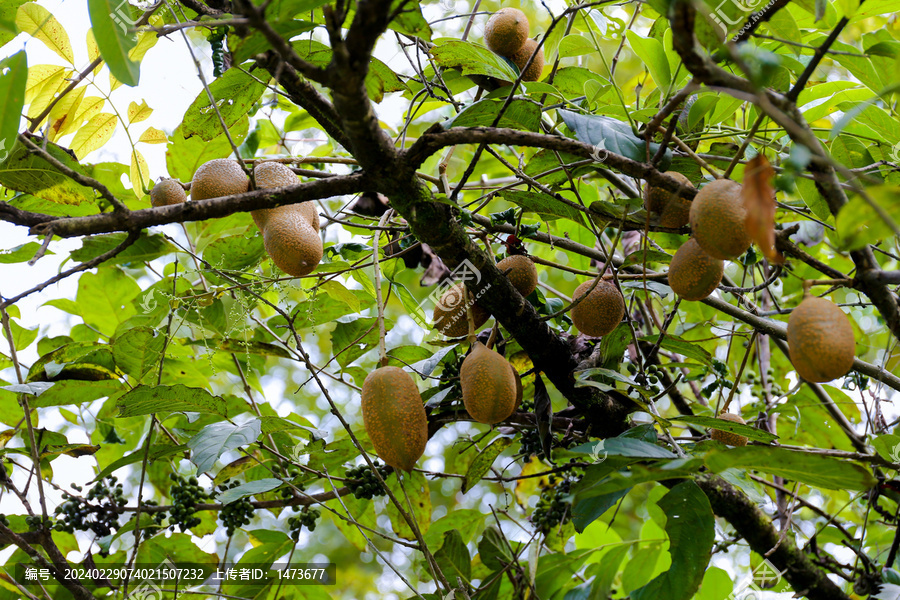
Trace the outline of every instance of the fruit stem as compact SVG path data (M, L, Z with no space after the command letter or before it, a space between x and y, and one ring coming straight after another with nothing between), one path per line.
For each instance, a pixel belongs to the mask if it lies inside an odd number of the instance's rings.
M734 396L746 365L749 357L753 350L753 347L758 337L758 330L754 330L743 358L734 382L730 390L729 395L719 414L727 412L729 406Z
M380 368L388 365L388 359L386 353L385 339L386 335L384 320L384 306L381 285L381 275L379 259L379 242L382 231L394 210L389 209L382 216L379 223L379 228L373 233L373 258L374 280L378 315L377 319L379 330L379 338L378 347Z

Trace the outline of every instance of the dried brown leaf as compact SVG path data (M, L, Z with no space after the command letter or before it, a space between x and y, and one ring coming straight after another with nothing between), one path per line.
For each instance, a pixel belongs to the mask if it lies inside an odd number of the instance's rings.
M742 191L742 195L745 212L745 231L759 247L769 262L775 264L783 264L785 258L775 247L775 223L776 205L773 185L774 171L768 161L761 153L746 163Z

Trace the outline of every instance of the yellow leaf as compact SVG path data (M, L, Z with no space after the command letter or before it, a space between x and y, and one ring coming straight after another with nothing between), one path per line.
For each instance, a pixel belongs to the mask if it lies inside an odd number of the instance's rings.
M100 57L100 52L95 39L92 29L88 29L86 37L86 42L89 62L92 62ZM92 75L96 75L102 67L102 62L92 71Z
M129 104L128 113L128 119L131 124L146 120L152 114L153 110L147 104L144 99L140 105L133 101Z
M60 75L65 71L65 67L54 65L44 64L40 64L29 67L26 85L25 102L29 104L40 91L42 87L53 77Z
M756 242L770 263L780 264L784 263L784 257L775 247L775 226L776 203L773 185L774 171L765 156L758 154L745 165L742 193L743 202L746 213L745 222L745 229L752 240Z
M51 13L46 8L29 1L18 8L15 21L20 30L40 40L49 48L69 63L74 65L74 56L68 35L63 27Z
M131 180L134 192L137 198L140 199L145 195L144 191L149 185L150 178L149 173L149 169L146 161L142 155L137 149L132 150L131 167Z
M74 132L83 124L91 119L101 111L105 103L105 99L98 97L86 97L81 103L74 115L71 119L67 121L66 127L61 131L60 135L65 135Z
M153 127L149 127L140 137L138 141L151 144L166 143L168 140L166 134L162 131Z
M101 113L96 115L85 125L77 132L72 142L71 149L80 160L85 158L89 153L101 147L112 137L117 125L117 119L115 114L109 113Z
M529 462L524 463L518 480L515 487L515 495L517 500L521 506L527 507L529 499L536 495L540 495L540 489L542 485L547 485L549 481L547 477L533 477L533 475L547 471L551 468L536 456L532 456Z
M65 79L74 72L65 69L53 73L41 84L35 87L35 91L27 112L28 117L35 118L46 109L60 91L69 83Z
M128 54L129 58L134 62L140 62L149 49L153 47L157 42L158 38L155 32L151 31L145 31L138 34L138 40L134 48ZM111 91L116 89L123 84L110 73L110 85ZM161 20L155 20L151 18L150 23L155 26L154 23L161 23Z
M71 124L84 97L86 90L85 86L74 90L65 96L54 106L49 115L49 122L50 126L48 137L52 142L59 138Z

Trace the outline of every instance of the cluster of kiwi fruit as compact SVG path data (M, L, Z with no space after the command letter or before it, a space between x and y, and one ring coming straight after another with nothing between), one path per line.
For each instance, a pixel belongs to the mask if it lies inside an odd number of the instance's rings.
M266 251L276 265L287 274L297 277L305 276L312 272L322 259L323 248L318 217L313 203L306 202L252 211L251 216L263 235ZM237 161L229 159L215 159L202 164L194 174L190 187L192 200L196 201L245 193L249 188L249 179ZM297 184L297 177L289 167L277 162L261 162L254 167L254 177L258 190ZM175 179L162 179L151 191L151 205L157 207L181 203L187 201L183 185Z
M701 300L707 297L719 286L724 272L724 260L736 259L750 247L751 239L745 228L746 212L740 184L727 179L720 179L703 186L690 204L685 221L684 201L678 196L650 186L645 196L645 206L651 214L658 213L660 225L678 228L690 223L692 237L677 250L670 264L668 276L670 286L683 300ZM855 356L855 342L852 325L846 315L833 302L808 295L792 313L788 323L787 334L791 360L798 374L809 382L826 382L847 374L852 367ZM690 183L684 176L674 172L666 172L688 187Z
M487 46L491 51L512 61L519 69L522 74L522 81L538 81L541 76L545 62L543 48L539 48L536 40L529 38L530 26L526 14L517 8L505 7L493 14L488 21L484 33L484 39ZM527 69L525 67L532 55L535 55Z
M386 366L377 369L368 375L364 382L361 395L364 426L377 455L388 465L400 470L411 471L424 452L428 438L427 418L419 390L411 376L398 367ZM477 340L464 360L460 370L460 381L464 406L474 420L481 423L492 425L507 419L523 401L523 387L519 374L505 358Z

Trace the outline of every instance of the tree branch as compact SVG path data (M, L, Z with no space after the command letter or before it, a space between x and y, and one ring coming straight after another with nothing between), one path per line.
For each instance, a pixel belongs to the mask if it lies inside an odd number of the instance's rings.
M134 230L175 222L198 221L225 216L238 212L244 212L365 191L371 188L370 179L365 174L357 173L351 175L330 177L325 179L284 187L257 190L241 194L134 211L125 214L106 213L81 217L67 217L42 220L31 227L30 233L37 235L51 234L61 237L74 237L92 234ZM43 215L28 212L29 220L36 220ZM0 219L4 216L0 209Z

